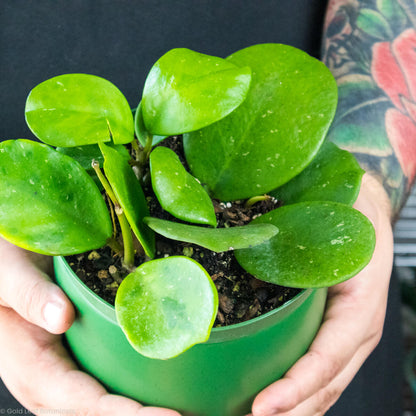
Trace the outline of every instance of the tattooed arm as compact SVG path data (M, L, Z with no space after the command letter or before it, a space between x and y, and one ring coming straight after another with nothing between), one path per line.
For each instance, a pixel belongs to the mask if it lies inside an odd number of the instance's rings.
M368 216L375 226L377 242L374 255L369 265L355 277L329 290L327 307L322 326L308 352L288 372L285 377L268 387L256 397L252 408L254 416L314 416L323 415L341 395L380 340L383 328L392 263L393 249L391 222L397 215L406 198L416 173L416 31L416 3L409 0L329 0L323 42L323 59L336 78L339 88L339 103L337 113L328 138L354 153L365 170L361 191L355 207ZM344 414L367 416L378 412L360 413L351 402ZM363 386L371 384L374 380L364 380Z
M416 173L416 32L414 28L416 23L416 5L414 1L404 0L372 0L361 1L353 0L333 0L329 2L323 42L323 59L336 78L339 88L339 107L329 138L354 153L366 171L375 176L382 184L388 195L391 204L393 217L397 215L406 198Z

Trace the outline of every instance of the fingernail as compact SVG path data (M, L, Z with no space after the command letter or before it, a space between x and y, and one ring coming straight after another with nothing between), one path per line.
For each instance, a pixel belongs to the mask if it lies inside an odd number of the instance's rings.
M44 306L43 313L43 317L46 324L46 328L49 332L54 333L59 333L62 326L62 322L63 318L62 317L64 306L61 302L51 301Z

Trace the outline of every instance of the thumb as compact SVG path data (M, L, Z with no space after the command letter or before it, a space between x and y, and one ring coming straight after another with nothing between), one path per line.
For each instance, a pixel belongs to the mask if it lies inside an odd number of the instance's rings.
M47 273L51 267L51 258L29 252L15 246L0 238L0 303L13 309L26 320L45 329L50 333L57 334L65 332L71 325L75 316L74 308L62 290L52 282Z

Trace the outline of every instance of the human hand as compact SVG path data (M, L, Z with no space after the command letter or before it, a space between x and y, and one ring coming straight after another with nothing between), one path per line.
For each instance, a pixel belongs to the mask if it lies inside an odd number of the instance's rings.
M135 415L140 416L178 416L178 413L171 410L151 407L144 407L132 400L121 396L111 395L94 379L85 373L79 371L62 344L60 334L64 332L71 326L75 315L73 307L60 288L53 284L47 276L52 270L50 258L25 251L12 245L0 238L0 376L13 395L27 408L36 414L44 414L46 409L73 416Z
M389 204L384 191L376 180L366 174L355 207L363 213L372 221L376 231L376 247L372 260L358 275L329 289L327 306L322 325L308 352L288 371L285 377L264 389L255 399L252 409L252 416L316 416L323 415L333 405L350 382L366 359L377 345L382 335L393 256L393 242Z

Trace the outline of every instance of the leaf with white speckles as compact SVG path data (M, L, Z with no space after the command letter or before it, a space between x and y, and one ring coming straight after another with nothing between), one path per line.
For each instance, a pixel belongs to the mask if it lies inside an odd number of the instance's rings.
M144 124L149 133L160 135L174 135L199 129L225 117L243 102L247 94L251 79L251 69L245 65L239 66L221 58L203 54L184 48L177 48L169 51L156 62L148 74L143 91L143 96L141 105Z
M174 256L164 259L159 259L144 263L124 279L117 292L115 306L117 319L132 346L141 354L151 358L162 359L167 359L175 357L197 343L205 342L208 338L216 317L218 306L218 296L215 286L207 272L195 261L186 257Z
M107 240L112 234L112 225L107 207L97 187L91 178L75 160L54 150L46 145L27 140L11 140L0 143L0 235L18 246L37 252L50 255L66 255L80 253L105 246Z
M234 253L238 261L243 268L261 280L284 286L301 288L314 287L325 287L334 285L356 275L370 261L375 245L375 233L372 225L368 219L358 211L346 205L334 202L324 202L315 201L300 203L286 206L276 209L258 218L252 222L256 224L265 223L273 224L280 229L279 234L262 244L249 249L238 250Z
M135 132L138 139L141 145L145 148L149 133L146 128L144 124L142 112L141 101L136 110L134 118L135 128ZM152 140L152 146L155 146L162 141L168 136L164 135L162 136L158 135L153 135Z
M184 148L186 157L192 173L203 183L207 185L210 191L216 198L225 201L247 198L263 193L267 193L288 181L303 170L312 160L322 144L334 116L337 102L337 88L335 80L323 63L311 57L304 52L289 46L274 44L264 44L250 47L237 52L229 57L228 61L240 66L250 66L253 72L251 86L246 99L241 106L224 119L201 130L184 135Z
M114 84L100 77L86 74L65 74L47 80L38 85L32 90L27 98L25 112L27 124L34 134L43 142L55 146L70 147L110 141L112 137L114 144L123 144L130 143L134 138L134 125L132 112L126 99Z
M153 189L163 209L167 211L177 218L188 222L216 226L217 222L213 204L208 194L199 182L191 175L187 172L177 156L171 149L164 147L158 147L151 152L150 161L151 177Z
M287 204L291 204L304 201L333 201L351 205L355 202L359 192L362 176L365 172L360 167L354 156L350 153L337 147L333 142L326 142L321 148L318 154L307 168L286 184L270 193L273 196Z

